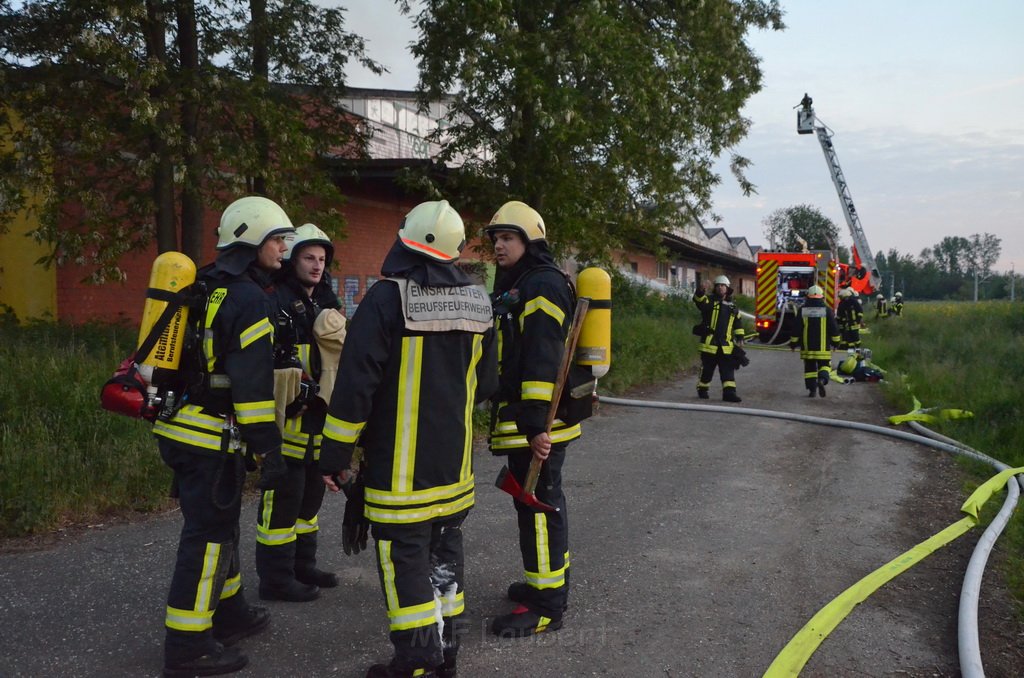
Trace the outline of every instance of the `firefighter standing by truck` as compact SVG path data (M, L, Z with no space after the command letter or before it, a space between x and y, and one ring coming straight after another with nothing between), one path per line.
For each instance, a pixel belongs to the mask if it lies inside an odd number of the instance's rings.
M737 346L741 344L745 332L739 325L739 309L732 301L733 290L727 277L722 275L715 278L712 294L708 296L706 284L693 294L693 302L701 313L702 321L693 331L701 340L699 347L701 362L701 370L697 385L697 394L700 399L708 399L711 380L717 367L723 390L722 400L728 402L740 402L735 381L735 362L732 354Z
M395 243L382 264L382 279L367 291L351 321L325 425L320 467L327 487L335 492L350 483L350 467L356 443L363 449L365 465L350 491L348 502L359 502L359 482L364 484L365 513L375 539L380 579L387 607L394 655L390 663L371 666L367 676L384 677L430 675L455 676L459 637L466 629L459 620L464 610L462 524L474 502L472 418L475 405L491 396L497 386L493 317L488 294L455 265L466 242L462 219L446 200L421 203L406 215Z
M517 605L510 613L494 618L490 630L501 637L521 637L561 628L569 594L569 555L566 499L562 489L562 471L568 444L581 436L581 424L555 419L548 434L547 420L563 352L574 315L575 298L566 276L555 265L547 244L545 224L540 214L522 201L509 201L500 207L485 230L493 243L498 270L494 288L494 309L500 341L500 387L492 413L490 448L495 455L508 455L508 470L520 485L524 485L532 459L543 460L535 497L557 511L542 511L515 500L525 581L509 585L507 597Z
M849 287L840 290L839 295L841 299L838 306L836 316L841 335L841 348L850 349L860 348L860 329L863 324L863 310L856 291Z
M283 438L282 454L287 466L287 479L280 488L262 492L257 515L256 568L260 581L259 594L262 599L301 602L316 599L320 588L338 587L337 575L316 568L318 516L325 490L318 464L323 425L330 392L318 394L325 358L332 358L335 365L344 334L345 319L339 311L341 304L331 287L328 270L333 259L334 247L327 235L314 224L303 224L290 239L283 267L275 278L275 293L278 306L277 347L275 358L276 398ZM320 349L323 337L317 337L317 329L329 325L338 339L333 357Z
M260 197L243 197L225 208L220 221L217 260L198 274L209 292L204 312L198 314L200 349L189 367L201 378L191 381L185 404L171 416L156 421L154 429L162 459L173 471L184 522L166 607L165 676L214 675L238 671L248 660L232 644L267 627L270 613L246 602L241 581L238 550L241 495L245 472L244 454L263 458L261 488L274 488L282 479L281 434L274 420L273 327L271 318L275 307L267 292L272 272L279 269L287 248L283 237L295 230L285 212L273 201Z
M803 361L805 386L808 390L808 397L826 396L826 386L830 380L831 358L831 347L839 344L840 340L839 331L833 311L825 304L823 291L820 286L814 285L808 289L807 299L798 312L800 334L790 338L790 350L800 349L800 356Z

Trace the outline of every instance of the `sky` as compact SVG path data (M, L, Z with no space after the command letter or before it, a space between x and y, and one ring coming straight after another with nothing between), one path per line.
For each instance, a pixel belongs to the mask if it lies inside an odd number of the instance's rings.
M799 204L812 205L837 224L847 247L852 240L817 136L796 134L796 109L805 92L813 98L816 116L834 132L832 141L871 250L914 255L948 237L992 233L1003 241L996 270L1024 272L1024 38L1024 0L783 0L785 31L752 31L747 41L762 61L763 89L749 100L742 113L753 122L749 135L733 150L753 161L746 175L757 187L757 194L745 198L728 171L727 157L718 166L723 181L714 194L714 211L722 220L704 224L725 228L731 237L746 237L750 245L767 245L762 221L774 211ZM349 72L349 86L413 90L417 80L416 65L407 48L417 37L410 21L389 0L340 0L336 3L347 8L348 29L366 38L369 54L391 72L379 77L356 67Z

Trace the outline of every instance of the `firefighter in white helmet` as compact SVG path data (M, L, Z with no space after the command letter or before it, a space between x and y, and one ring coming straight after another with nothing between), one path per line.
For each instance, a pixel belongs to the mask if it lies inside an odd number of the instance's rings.
M287 478L281 487L262 491L257 515L256 568L260 581L259 594L262 599L301 602L316 599L320 588L336 587L339 582L335 574L317 569L318 515L325 489L318 466L321 436L329 393L319 394L319 386L325 354L320 351L315 330L316 321L334 323L343 334L345 321L340 312L341 303L332 289L328 270L333 260L334 247L329 237L313 223L300 225L289 239L284 265L275 277L274 291L278 307L275 360L277 422L283 433L282 455L286 463Z
M836 316L841 335L840 348L855 349L859 347L861 342L860 335L860 329L863 324L863 309L855 291L849 287L841 288L839 293L840 301L837 308Z
M888 303L884 294L878 293L875 299L875 308L876 310L875 319L884 318L888 317L889 313Z
M727 402L741 402L735 380L735 363L732 353L742 342L744 332L739 323L739 309L733 302L733 291L728 276L720 275L715 278L710 296L705 283L693 294L693 301L700 311L702 320L700 324L694 327L694 333L700 340L699 349L701 361L701 369L697 385L697 394L700 399L708 399L710 386L715 370L718 370L723 390L722 399Z
M371 666L367 676L386 677L424 675L454 676L464 607L462 524L475 499L472 452L472 413L475 405L489 398L497 386L493 317L486 290L455 265L465 244L465 230L459 214L445 200L421 203L408 213L380 271L384 279L369 288L349 324L336 387L329 402L320 461L325 483L332 492L347 488L348 504L363 502L365 519L371 524L394 650L391 662ZM350 481L353 453L358 443L367 462L355 481Z
M839 329L832 309L825 304L823 290L819 285L813 285L808 289L805 303L798 312L799 335L790 338L790 348L795 351L799 346L804 368L804 379L809 397L826 396L826 387L830 379L831 359L831 347L839 345L840 340Z
M280 432L274 421L273 318L275 306L266 290L271 287L271 274L281 267L286 251L285 236L295 231L283 208L267 198L253 196L238 199L225 209L220 220L217 260L199 271L198 279L208 290L205 312L196 312L202 352L183 359L184 368L195 372L185 405L167 420L161 419L153 425L162 458L174 473L184 523L166 606L165 676L215 675L241 670L248 660L233 646L238 640L263 630L269 622L269 612L246 603L240 574L238 544L242 486L246 469L242 451L263 459L260 487L271 488L284 479Z
M904 302L903 301L903 296L901 292L896 292L892 300L890 308L891 310L891 315L899 317L903 315Z

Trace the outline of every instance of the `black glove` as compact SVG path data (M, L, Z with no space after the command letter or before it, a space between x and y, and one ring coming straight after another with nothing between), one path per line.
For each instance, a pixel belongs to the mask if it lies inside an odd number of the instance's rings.
M288 472L287 466L279 448L263 454L258 485L259 489L264 491L282 489L286 483Z
M300 390L294 401L286 406L285 413L286 418L293 418L302 412L304 408L309 407L319 394L319 385L303 372L300 384Z
M355 480L342 486L342 489L346 496L346 502L342 526L342 545L345 555L354 555L366 549L370 522L364 517L365 493L365 487L362 474L358 474Z

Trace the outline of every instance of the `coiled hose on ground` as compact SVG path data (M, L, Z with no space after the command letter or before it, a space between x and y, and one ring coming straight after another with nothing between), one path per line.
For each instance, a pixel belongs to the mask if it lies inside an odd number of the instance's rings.
M949 453L970 457L1004 471L1010 467L954 440L932 431L916 422L909 423L918 433L911 433L870 424L760 409L628 399L605 396L599 396L599 402L612 405L707 412L763 417L865 431L923 445ZM964 575L958 615L958 645L961 670L964 678L984 678L984 671L981 659L977 624L980 587L985 565L994 543L1005 527L1018 501L1021 478L1017 476L1017 483L1007 483L1007 495L1002 508L978 541Z

